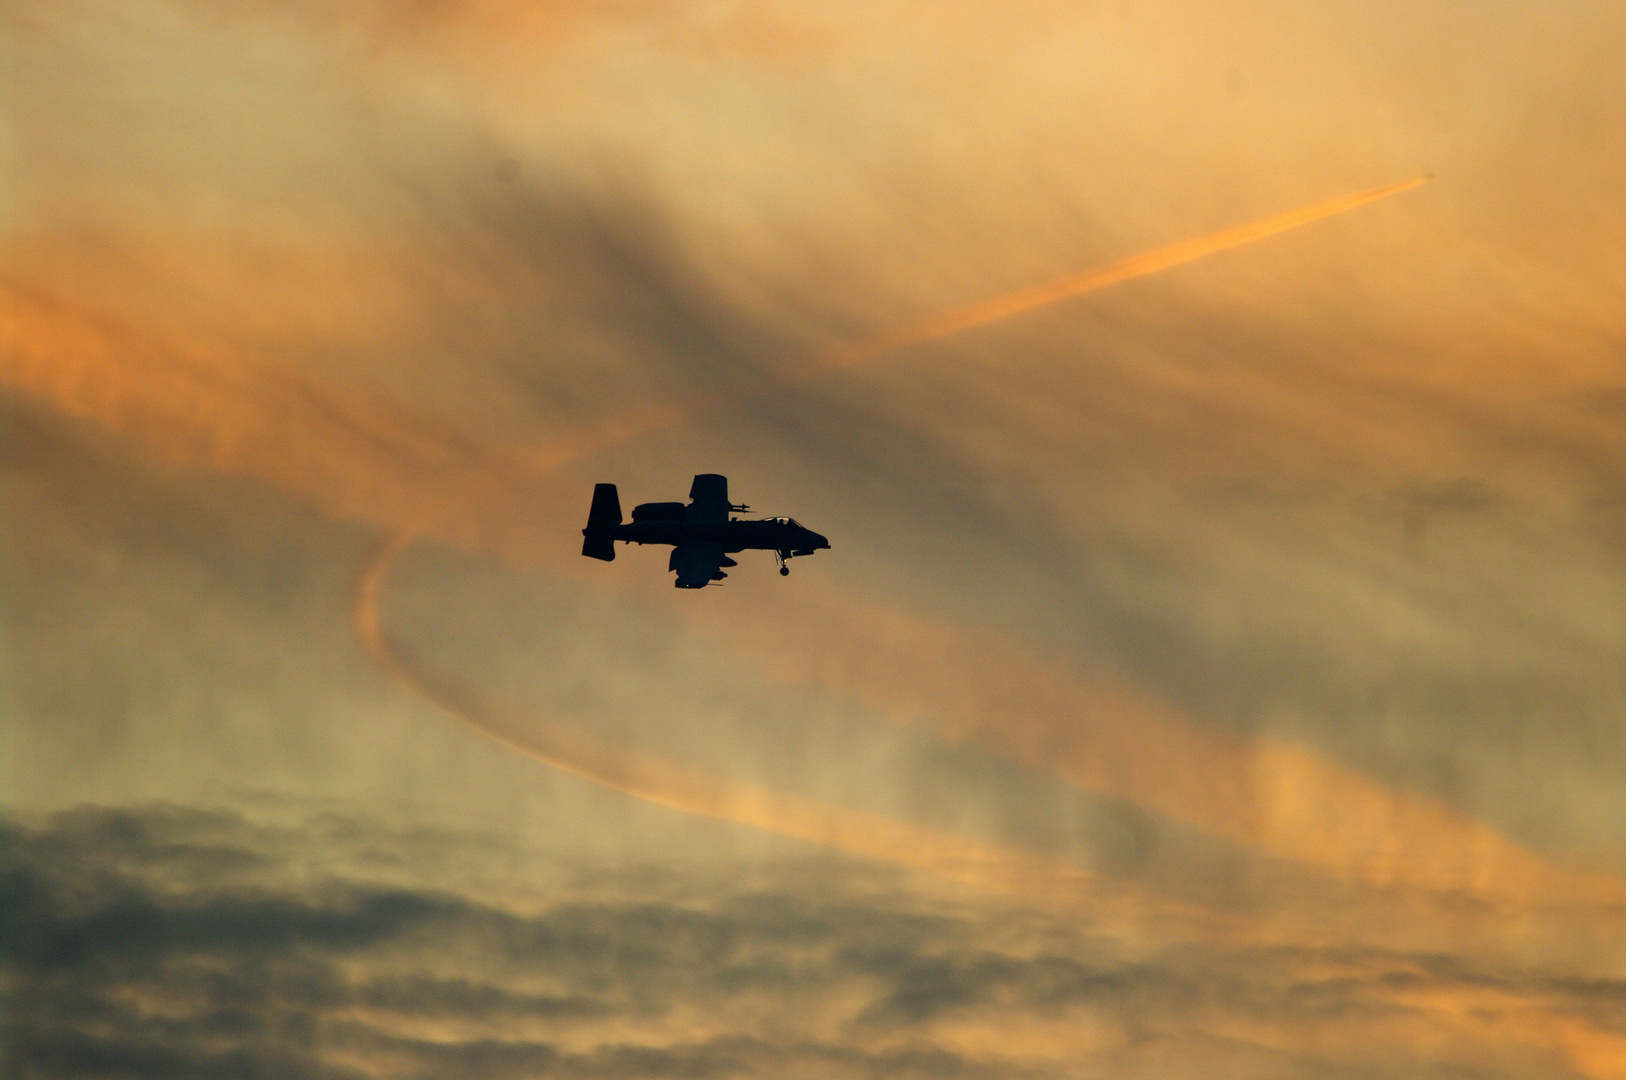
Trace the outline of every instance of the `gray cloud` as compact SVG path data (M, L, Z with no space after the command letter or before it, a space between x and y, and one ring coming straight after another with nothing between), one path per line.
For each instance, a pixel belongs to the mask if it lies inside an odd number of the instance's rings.
M415 871L391 884L353 859L333 858L331 817L273 826L237 816L156 809L84 809L33 825L7 824L7 970L16 1076L751 1076L1062 1076L1090 1066L1137 1076L1203 1070L1242 1075L1267 1063L1278 1075L1362 1075L1364 1070L1424 1069L1439 1075L1592 1076L1561 1051L1581 1038L1626 1040L1626 985L1545 968L1487 967L1479 956L1214 942L1147 948L1089 932L1087 914L966 906L823 866L812 879L790 862L748 887L630 868L608 871L578 864L556 885L463 890ZM352 820L343 826L372 853L393 852L398 867L422 867L432 835L405 836ZM311 853L324 852L321 877L311 879ZM1459 1017L1438 1009L1456 1000L1469 1010Z

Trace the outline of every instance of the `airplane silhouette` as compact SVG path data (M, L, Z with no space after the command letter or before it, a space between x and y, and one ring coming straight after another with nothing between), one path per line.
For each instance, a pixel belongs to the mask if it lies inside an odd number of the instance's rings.
M788 558L810 555L831 546L826 538L787 517L747 520L729 516L750 508L728 502L727 478L717 474L697 474L692 483L689 504L674 502L640 504L633 509L631 522L624 524L616 484L602 483L595 485L581 554L608 562L615 560L614 542L674 545L668 569L676 572L676 588L698 589L728 577L722 568L739 565L727 555L749 549L773 550L782 575L789 575Z

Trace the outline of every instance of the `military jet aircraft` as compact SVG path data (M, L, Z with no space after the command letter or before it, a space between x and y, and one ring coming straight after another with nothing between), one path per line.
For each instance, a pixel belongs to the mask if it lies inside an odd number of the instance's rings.
M730 515L750 510L748 506L729 503L726 476L702 473L694 477L687 506L681 502L647 503L634 507L631 522L624 524L616 485L604 483L596 484L584 536L582 555L606 561L615 560L614 542L674 545L668 569L676 572L676 588L698 589L728 577L722 568L739 565L727 555L747 549L773 550L782 575L789 575L788 559L831 547L827 539L787 517L745 520Z

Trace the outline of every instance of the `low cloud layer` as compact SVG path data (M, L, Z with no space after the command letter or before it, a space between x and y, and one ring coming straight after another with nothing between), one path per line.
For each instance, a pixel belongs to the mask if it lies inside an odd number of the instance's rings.
M33 826L7 825L12 1061L18 1076L565 1076L1047 1077L1106 1069L1115 1075L1344 1076L1422 1072L1463 1076L1616 1077L1626 1041L1626 985L1544 969L1489 966L1473 956L1288 946L1148 945L1101 933L1084 912L1065 917L1012 904L966 905L858 865L783 863L734 881L674 868L550 864L549 882L443 877L455 862L500 854L503 840L478 834L400 833L329 815L259 824L234 815L151 808L73 812ZM320 851L322 873L311 876L309 858Z

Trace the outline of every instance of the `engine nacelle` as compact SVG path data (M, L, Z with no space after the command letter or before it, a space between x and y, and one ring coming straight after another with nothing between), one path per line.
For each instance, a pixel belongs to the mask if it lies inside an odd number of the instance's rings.
M683 521L685 516L685 504L680 502L643 503L634 508L631 516L633 522L652 521Z

